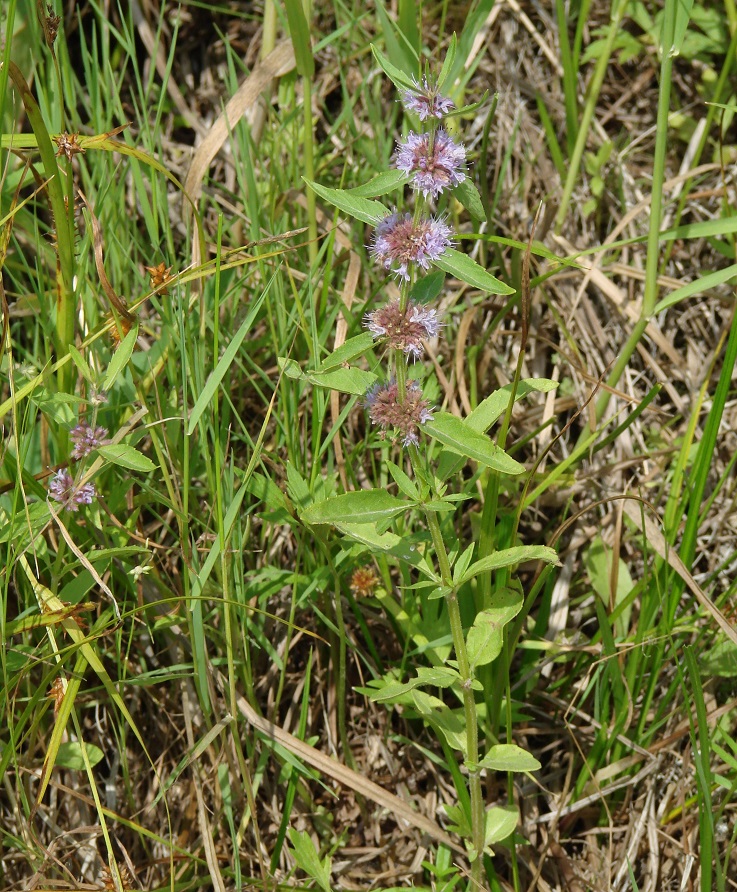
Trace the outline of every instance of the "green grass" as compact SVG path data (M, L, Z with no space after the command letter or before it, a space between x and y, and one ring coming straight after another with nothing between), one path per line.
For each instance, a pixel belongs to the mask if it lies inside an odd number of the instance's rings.
M736 36L734 8L667 3L658 19L636 3L556 5L554 17L530 23L560 58L559 76L513 10L482 0L469 6L376 3L146 4L146 26L163 55L162 80L132 13L90 2L65 15L52 48L31 0L7 0L0 87L0 267L3 317L0 479L0 887L59 889L485 888L499 890L584 888L728 890L737 871L732 821L737 788L736 659L734 566L737 546L734 512L735 227L729 180L735 145L730 75ZM414 127L376 59L403 71L440 70L449 52L447 88L457 105L480 103L448 124L466 143L479 202L439 199L457 235L455 261L417 285L443 312L443 334L423 360L407 367L439 414L409 451L369 423L362 393L393 357L365 335L362 318L399 291L365 248L374 236L351 192L389 169L397 138ZM224 145L197 181L187 181L192 156L239 85L292 34L296 62L228 126ZM51 477L68 466L77 483L94 482L99 498L73 512L48 497ZM81 417L106 428L111 442L79 461L70 461L71 431ZM463 841L482 849L485 806L494 806L493 853L470 859ZM369 199L412 208L409 188ZM525 467L519 476L502 471L497 446ZM80 153L56 151L64 132L78 135ZM672 184L700 121L683 180ZM512 805L522 814L513 835L504 822ZM591 261L603 276L581 288ZM635 307L628 317L610 295ZM148 275L162 263L166 281Z

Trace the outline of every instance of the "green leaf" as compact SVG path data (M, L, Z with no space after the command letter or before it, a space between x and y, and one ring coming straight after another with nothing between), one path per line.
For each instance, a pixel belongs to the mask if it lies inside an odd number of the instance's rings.
M307 831L299 831L291 827L288 832L297 866L310 877L316 881L325 892L331 892L330 878L331 874L331 858L327 855L322 861Z
M97 447L98 453L109 462L126 468L130 470L141 472L148 472L156 469L157 465L149 458L133 447L125 444L110 444Z
M441 257L433 262L436 267L454 276L460 280L478 289L489 293L503 295L515 293L515 289L501 282L485 270L469 256L448 247Z
M449 74L453 67L455 60L457 48L457 39L456 34L454 31L449 42L444 62L437 80L437 89L442 92Z
M377 380L377 376L373 373L353 367L348 368L339 368L323 373L308 373L304 375L305 379L316 386L354 395L361 396L365 395L367 391Z
M94 380L92 372L88 364L82 355L73 344L68 344L68 351L74 363L84 378L90 383L94 383Z
M302 380L304 377L304 373L298 362L290 358L278 357L277 361L279 369L286 377L297 380Z
M406 473L401 468L391 461L387 461L387 466L390 473L401 492L410 499L414 501L419 501L419 492L416 485Z
M524 472L524 467L509 456L484 434L480 434L462 420L448 413L436 413L430 421L425 422L422 426L423 431L446 446L450 450L502 473L516 475Z
M518 812L515 806L505 806L501 807L493 807L487 810L485 821L485 847L490 846L507 838L513 833L517 825L519 818Z
M470 824L465 810L460 806L456 806L445 804L443 807L450 823L448 829L462 837L468 839L472 838L472 828Z
M514 590L505 588L498 591L492 596L493 606L478 613L472 626L467 635L467 643L468 659L472 669L490 663L498 656L501 651L503 640L502 633L503 629L517 614L522 606L523 600L521 595Z
M528 560L541 560L554 565L560 565L557 554L554 549L544 546L515 546L510 548L497 551L474 563L460 579L456 581L456 585L462 585L478 575L493 570L514 565Z
M655 307L653 313L656 315L684 299L703 293L734 278L737 274L737 264L733 264L725 268L709 274L675 290L662 299Z
M187 429L187 436L191 436L207 406L212 402L219 387L230 368L246 336L250 331L262 304L274 280L273 275L266 286L256 300L252 300L246 317L207 380L191 412Z
M607 609L613 600L613 607L620 607L633 589L633 582L626 562L620 557L618 561L616 592L612 592L611 584L613 577L612 566L614 555L612 549L608 548L600 536L596 535L590 542L583 554L583 559L592 587ZM615 634L621 639L627 637L632 609L632 603L618 611L614 624Z
M374 342L373 335L369 332L363 332L347 341L325 358L314 372L317 373L323 373L342 366L359 356L363 356L372 346Z
M400 91L407 89L413 89L414 85L410 76L405 72L393 65L389 60L373 43L371 47L375 59L386 75Z
M138 325L134 324L131 329L121 342L115 351L112 358L102 385L102 389L106 391L111 389L118 376L126 366L134 350L138 332Z
M82 746L79 742L73 741L63 743L59 746L55 762L55 766L80 771L85 769L85 763L82 751ZM104 754L102 750L94 744L86 743L85 748L89 762L92 767L96 765L104 758Z
M491 747L477 767L497 771L526 772L537 771L542 767L539 761L529 752L514 744L500 744Z
M370 547L371 549L389 553L413 566L421 565L423 559L417 548L412 546L405 537L401 537L390 531L379 533L374 523L367 523L343 522L339 521L334 524L336 528L355 541Z
M409 682L389 681L377 690L373 690L369 695L369 699L373 702L387 702L402 697L413 689L413 684Z
M410 290L409 297L416 302L422 304L428 303L433 301L441 294L445 281L445 273L441 270L433 270L428 274L417 280Z
M455 669L448 666L438 666L436 667L418 667L417 672L417 677L412 680L414 687L428 686L444 688L448 688L460 680L460 673Z
M422 691L415 689L412 693L413 700L418 711L433 727L435 731L443 734L449 746L461 752L466 758L467 754L467 736L464 722L458 714L445 705L441 700Z
M478 221L482 221L486 219L486 215L480 194L468 175L458 186L453 188L452 193L455 198L466 208L474 219Z
M315 71L313 54L310 37L311 32L305 14L302 0L284 0L290 36L294 49L296 68L300 77L313 78Z
M369 199L383 196L396 190L408 182L408 177L405 171L394 169L380 173L367 183L349 190L346 190L346 194L356 197Z
M309 506L302 514L302 520L309 524L366 523L388 520L397 515L406 511L411 507L411 503L393 496L382 489L376 489L345 493Z
M472 542L464 551L457 560L453 566L453 585L458 588L461 584L460 580L464 578L469 566L470 566L475 548L475 543Z
M512 391L512 384L508 384L493 393L482 401L465 420L467 424L480 433L487 432L492 425L507 409ZM523 379L519 382L515 396L515 402L532 392L548 392L558 387L558 382L542 379Z
M349 215L371 225L375 226L389 214L387 208L379 202L353 195L347 190L334 189L320 185L304 178L306 183L321 197Z

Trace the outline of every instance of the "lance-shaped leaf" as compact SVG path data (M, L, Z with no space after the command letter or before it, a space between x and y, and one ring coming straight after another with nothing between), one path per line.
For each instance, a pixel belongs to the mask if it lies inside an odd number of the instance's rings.
M530 560L541 560L554 565L559 565L558 556L554 549L544 546L515 546L510 548L497 551L472 564L455 583L458 587L481 573L513 565Z
M305 178L305 182L321 197L349 215L371 225L377 225L388 213L387 208L380 203L367 198L357 196L346 190L329 188L313 182Z
M461 252L448 248L441 257L434 261L435 266L474 287L493 294L505 295L514 293L515 289L503 283L489 273L469 256Z
M410 503L394 496L382 489L376 489L345 493L309 506L302 514L303 521L309 524L372 523L389 520L393 517L408 510Z
M408 181L408 175L404 170L392 169L381 173L365 184L348 190L350 196L370 199L380 197L391 192L395 191L402 186Z
M436 413L433 418L422 425L422 430L452 451L500 472L511 475L521 474L525 470L522 465L509 456L488 437L474 430L460 419L448 413Z

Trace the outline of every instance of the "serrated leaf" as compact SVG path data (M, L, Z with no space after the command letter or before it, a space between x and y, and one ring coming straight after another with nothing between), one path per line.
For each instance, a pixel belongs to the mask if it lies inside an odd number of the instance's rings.
M471 565L461 578L455 584L462 585L481 573L500 568L514 565L529 560L541 560L554 565L559 565L558 556L554 549L544 546L515 546L510 548L497 551L483 558Z
M369 388L376 382L377 377L374 373L353 367L349 368L339 368L323 373L306 373L304 377L314 385L357 396L364 396Z
M493 294L506 295L515 293L515 289L501 282L484 269L469 256L448 247L441 257L433 262L436 267L452 275L475 288Z
M480 194L470 178L468 176L457 186L453 188L452 193L455 198L466 208L474 219L478 221L482 221L486 219L486 215Z
M404 170L392 169L381 173L368 182L360 186L347 190L347 194L357 197L370 199L381 197L398 189L408 182L408 175Z
M125 444L110 444L97 447L98 453L108 461L112 463L126 468L130 470L141 472L148 472L156 469L157 465L149 458L133 447Z
M375 226L389 214L387 208L379 202L353 195L347 190L329 188L313 182L305 178L305 182L321 197L349 215L371 225Z
M388 520L406 511L411 507L411 503L396 497L381 489L345 493L309 506L302 514L303 521L309 524L364 523L374 523L384 520Z
M491 747L477 767L496 771L527 772L536 771L541 768L540 762L529 752L514 744L499 744Z
M480 434L460 419L448 413L436 413L431 420L424 423L422 427L427 434L440 442L450 450L505 474L516 475L524 472L524 467L509 456L484 434Z
M472 669L492 662L501 652L503 640L503 629L517 614L522 606L523 600L520 594L510 589L504 589L495 593L493 597L496 604L478 613L467 636L467 642L468 659Z
M363 356L372 346L374 342L374 338L371 332L364 332L352 338L351 338L335 350L322 361L314 373L323 373L342 366L359 356Z
M128 333L123 339L115 351L112 358L102 385L102 389L106 391L110 390L118 376L126 366L134 350L138 332L138 326L136 322L132 327Z

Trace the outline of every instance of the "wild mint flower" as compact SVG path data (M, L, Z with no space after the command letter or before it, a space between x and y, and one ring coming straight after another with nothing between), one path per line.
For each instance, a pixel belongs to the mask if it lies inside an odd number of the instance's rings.
M422 339L431 339L438 335L441 325L438 319L436 310L420 305L413 301L409 301L405 309L401 311L399 300L393 300L378 309L366 314L365 322L375 339L386 336L388 345L391 349L400 350L415 360L422 357L424 351Z
M413 178L413 186L425 195L435 198L443 191L459 185L466 177L464 167L466 160L466 151L464 145L455 142L441 127L434 134L428 133L418 134L411 131L406 140L399 144L394 160L395 167Z
M429 269L431 263L439 259L451 243L450 238L452 231L442 218L428 217L415 221L409 213L402 215L392 212L377 225L373 243L370 248L371 253L388 270L392 271L405 280L409 280L410 276L408 270L409 264L413 263L425 270Z
M424 75L420 84L413 76L414 88L403 91L401 99L406 111L417 114L422 122L431 117L441 119L455 107L453 101L439 94L437 85L430 82Z
M94 428L85 422L80 422L76 427L71 430L70 435L71 440L75 444L72 453L72 457L78 460L88 455L104 442L108 434L107 429L99 426Z
M369 411L370 420L384 429L395 428L402 436L402 441L405 446L419 443L418 426L432 419L433 415L428 402L423 399L421 389L417 381L407 381L404 401L400 403L397 382L392 379L386 385L376 384L366 394L364 399Z
M62 507L74 512L78 511L79 506L83 504L90 505L97 494L93 483L75 484L74 479L67 469L60 469L52 479L49 485L49 493L54 500L60 503Z

